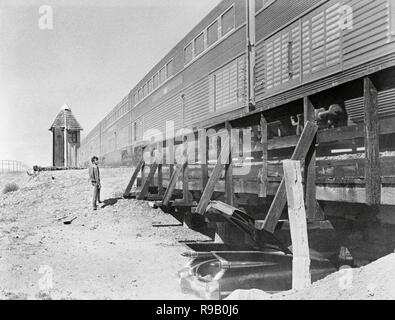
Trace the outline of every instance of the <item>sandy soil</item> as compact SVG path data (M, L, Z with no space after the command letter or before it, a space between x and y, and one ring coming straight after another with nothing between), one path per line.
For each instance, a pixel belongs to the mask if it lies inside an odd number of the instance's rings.
M230 295L227 299L246 300L395 300L395 279L394 275L395 267L395 254L391 254L360 268L345 268L321 280L314 283L309 287L303 290L297 291L289 291L277 294L271 295L259 290L237 290Z
M10 174L0 176L0 192L6 182L15 181L20 185L20 190L0 196L0 299L190 299L195 297L181 293L178 283L176 273L188 260L180 255L186 250L182 242L210 239L183 226L153 227L154 224L178 225L179 221L159 210L150 209L148 203L114 198L120 196L131 175L131 169L102 169L102 200L113 199L97 211L92 211L90 206L91 192L87 171L69 171L41 172L38 179L31 179L25 174ZM62 222L73 217L77 218L67 226Z

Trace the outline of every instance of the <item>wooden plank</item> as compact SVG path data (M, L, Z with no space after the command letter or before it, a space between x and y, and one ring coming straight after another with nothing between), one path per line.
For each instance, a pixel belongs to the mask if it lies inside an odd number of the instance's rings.
M183 195L183 202L185 203L189 203L191 199L189 197L189 190L188 183L189 185L188 170L188 166L187 164L182 167L182 177Z
M146 180L144 182L141 191L138 196L137 199L138 200L143 200L147 197L150 184L158 168L158 165L155 161L154 163L150 165L150 170Z
M218 158L217 163L210 177L205 189L204 189L203 193L196 210L196 213L203 215L205 212L208 204L214 191L216 185L221 175L226 162L228 161L230 153L230 145L226 138L224 144Z
M262 198L266 198L267 196L268 173L268 138L267 123L266 119L262 114L260 123L261 129L261 133L262 155L262 166L260 174L260 180L259 197Z
M172 174L169 182L167 188L163 197L162 204L164 206L168 206L173 194L176 187L176 185L181 174L183 169L183 167L187 165L187 162L185 162L181 165L179 165L175 167L175 169Z
M318 214L320 213L316 209L316 136L312 142L309 150L306 156L304 167L305 194L306 210L307 216L310 221L324 220L324 217ZM310 121L313 122L315 117L315 111L314 106L311 101L309 97L304 97L304 122Z
M207 133L205 129L199 131L200 151L199 149L200 155L201 167L202 191L203 192L207 184L208 180L208 169L207 162L208 148L207 137Z
M381 179L379 155L379 131L378 108L378 93L376 88L370 78L366 77L364 80L364 106L366 130L365 135L365 172L366 194L366 203L369 205L379 205L381 201Z
M320 130L317 133L317 142L318 144L349 140L361 138L365 138L365 124L360 124L353 126ZM295 136L277 137L273 138L268 141L268 150L275 150L287 148L291 148L296 146L300 136L294 135ZM389 118L387 119L379 119L379 131L380 135L383 135L395 133L395 118Z
M160 164L158 166L158 194L159 196L163 196L164 191L163 186L163 166L164 165Z
M270 232L274 232L275 228L283 210L286 203L286 192L285 187L284 180L283 178L275 196L265 220L264 229ZM297 145L291 158L291 160L304 160L316 135L318 127L309 120L306 124L299 141L298 145Z
M123 196L126 197L129 195L132 188L136 180L138 175L142 168L145 162L143 161L145 160L140 160L140 161L135 169L127 187L124 192Z
M226 203L232 206L233 206L234 199L233 198L234 194L233 185L233 176L232 153L232 127L229 122L225 122L225 127L227 131L230 154L228 163L225 166L225 197Z
M310 262L307 228L307 222L305 209L305 205L303 197L303 190L301 170L301 166L300 161L286 160L283 162L284 172L284 177L287 197L288 209L288 215L289 219L292 244L293 261L292 274L292 290L301 290L311 285Z

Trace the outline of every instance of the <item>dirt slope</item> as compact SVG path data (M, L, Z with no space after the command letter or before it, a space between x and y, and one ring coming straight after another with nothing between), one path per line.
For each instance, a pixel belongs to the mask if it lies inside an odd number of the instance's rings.
M0 298L23 299L183 299L195 298L181 293L177 280L176 273L188 260L180 255L186 248L179 242L209 239L182 226L156 228L151 225L157 223L177 225L178 221L161 211L149 208L148 204L132 200L114 199L114 195L118 196L126 185L131 174L129 169L103 169L101 173L103 186L102 199L113 199L104 207L95 212L90 207L91 190L86 171L62 171L41 173L37 180L32 180L25 174L0 176L0 187L7 181L16 181L22 188L18 191L0 196ZM65 217L76 218L70 225L64 225Z

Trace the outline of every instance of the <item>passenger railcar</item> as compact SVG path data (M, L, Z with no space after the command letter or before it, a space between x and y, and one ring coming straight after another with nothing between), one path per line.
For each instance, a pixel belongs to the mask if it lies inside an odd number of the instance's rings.
M239 128L252 131L248 172L241 174L231 170L240 163L226 167L215 185L215 197L237 207L248 208L256 220L264 220L264 228L273 215L273 197L277 194L283 174L281 160L290 157L300 138L300 133L306 121L326 119L334 106L343 111L343 121L326 121L315 136L314 151L309 154L309 162L304 168L307 218L311 222L320 222L324 218L319 208L324 207L326 215L357 219L361 216L388 222L394 225L395 183L394 157L385 152L395 150L395 0L223 0L159 62L86 137L82 142L80 152L81 165L87 165L91 156L99 155L104 166L132 166L140 159L142 148L152 146L153 138L166 141L166 152L171 152L167 144L174 136L161 136L166 130L166 123L171 120L175 129L188 128L197 135L199 129ZM212 163L205 164L191 164L176 188L197 201L207 186L208 177L213 169ZM165 164L161 176L157 173L151 186L167 187L172 167ZM217 144L215 131L208 139L208 159L215 165ZM394 251L389 240L382 245ZM224 228L226 234L237 231Z
M348 0L303 0L299 1L281 0L224 0L214 9L173 48L87 136L81 144L80 160L86 164L92 154L99 154L104 164L109 166L130 165L133 160L134 146L142 144L144 134L151 129L164 131L166 121L174 121L176 130L184 127L193 128L214 126L224 120L241 117L253 109L265 110L300 100L304 96L331 88L364 75L393 65L395 60L395 3L391 0L358 1ZM381 117L392 116L395 102L395 88L379 92L379 112ZM345 102L349 118L356 123L363 121L363 97L352 97ZM301 113L301 107L296 103L294 113Z

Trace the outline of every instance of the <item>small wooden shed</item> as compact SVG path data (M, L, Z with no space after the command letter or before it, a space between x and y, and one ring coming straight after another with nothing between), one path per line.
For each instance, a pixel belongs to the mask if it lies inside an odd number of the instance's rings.
M78 167L78 150L81 140L80 133L83 129L76 119L68 105L64 104L58 114L49 130L52 132L53 136L52 165L55 167Z

